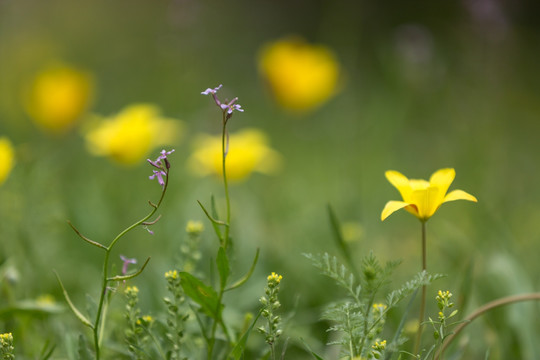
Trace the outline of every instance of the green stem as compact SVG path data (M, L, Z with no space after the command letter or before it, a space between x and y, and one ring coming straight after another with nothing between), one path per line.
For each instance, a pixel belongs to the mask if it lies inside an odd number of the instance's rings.
M110 256L112 249L119 239L136 227L140 225L152 217L160 206L164 198L168 185L169 176L169 171L167 170L165 178L165 183L159 200L157 205L151 203L152 209L150 213L140 220L128 227L115 237L109 246L105 248L106 253L104 258L102 284L101 293L95 320L93 327L93 332L95 352L95 356L96 360L100 360L100 340L101 336L100 331L100 323L104 316L103 312L105 300L105 296L107 291L107 286L110 280L108 276L109 262Z
M443 345L441 349L434 359L438 360L443 352L457 336L462 330L476 318L493 309L506 305L519 302L525 301L536 300L540 300L540 293L532 293L530 294L526 294L510 296L498 299L497 299L482 306L476 310L464 319L464 322L459 325L455 330L452 335L449 336L447 341Z
M418 328L415 343L414 354L417 355L420 349L421 339L423 327L422 322L423 324L425 310L426 300L426 292L427 288L425 284L422 287L422 292L420 308L418 324ZM427 267L426 234L426 220L421 221L422 227L421 225L422 231L422 270L426 271Z
M228 246L229 242L229 233L231 213L230 208L230 201L226 171L226 159L228 151L228 146L227 131L226 127L228 119L227 111L223 111L223 117L222 140L222 168L224 187L225 194L226 200L226 223L223 242L224 249L226 250Z

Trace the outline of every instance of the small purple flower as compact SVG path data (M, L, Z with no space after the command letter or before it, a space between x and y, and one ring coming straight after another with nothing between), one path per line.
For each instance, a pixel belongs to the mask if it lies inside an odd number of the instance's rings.
M157 178L159 184L164 188L165 182L163 178L163 177L167 175L165 171L161 170L153 170L153 175L149 176L149 179L152 180L155 178Z
M219 86L213 89L209 88L208 87L205 91L201 92L201 94L206 95L212 94L216 94L217 91L220 90L223 85L221 83Z
M227 113L230 115L235 110L242 112L244 111L239 104L236 104L236 101L239 99L236 97L227 104L222 104L219 106L223 109L221 110L227 110Z
M128 258L122 255L120 255L120 257L123 262L122 271L122 275L126 275L127 273L128 268L129 264L136 264L137 262L138 261L134 258Z
M221 108L223 111L227 113L227 119L229 119L232 115L233 111L238 111L242 112L244 111L239 104L235 104L238 100L238 98L237 97L232 100L229 102L223 103L218 99L216 95L217 91L221 89L222 85L220 84L219 86L213 89L212 88L208 88L200 94L207 95L212 95L213 98L217 106Z
M162 150L160 154L156 160L152 162L151 158L146 160L153 166L159 170L153 170L153 175L149 176L149 179L153 180L153 179L157 178L159 184L163 187L165 186L164 176L167 176L167 172L170 168L170 164L167 158L168 155L172 154L175 150L173 149L169 151Z

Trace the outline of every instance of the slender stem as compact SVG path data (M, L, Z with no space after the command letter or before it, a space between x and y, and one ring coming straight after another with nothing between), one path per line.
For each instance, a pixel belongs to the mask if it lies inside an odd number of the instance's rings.
M161 204L167 189L169 178L169 173L167 169L166 174L165 181L160 198L157 205L152 205L152 209L149 214L124 230L114 238L110 245L105 248L106 253L104 259L102 285L99 303L93 328L94 345L95 349L96 360L100 360L100 322L104 317L103 311L104 307L105 297L107 290L107 286L109 282L108 274L110 254L117 241L130 231L143 223L153 216Z
M225 250L227 249L229 242L230 214L230 201L226 171L226 159L228 152L228 136L226 127L228 119L227 111L223 111L223 118L222 141L222 168L224 187L225 194L226 200L226 223L224 235L224 243L223 245Z
M422 322L423 324L425 310L426 300L426 292L427 288L425 284L422 287L422 292L420 308L418 324L418 328L415 343L414 354L417 355L420 349L421 339L423 327ZM422 234L422 269L424 272L427 268L426 233L426 221L422 220L421 222Z
M533 300L540 300L540 293L533 293L529 294L526 294L510 296L498 299L497 299L482 306L476 310L464 319L464 322L459 325L455 330L452 335L449 336L447 341L443 345L441 349L435 358L437 360L441 356L443 352L462 330L476 318L493 309L506 305L519 302Z

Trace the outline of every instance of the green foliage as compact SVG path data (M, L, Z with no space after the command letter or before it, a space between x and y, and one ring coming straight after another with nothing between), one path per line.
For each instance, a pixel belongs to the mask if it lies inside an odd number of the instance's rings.
M337 285L347 291L348 299L330 305L321 316L332 323L328 331L337 333L341 335L337 340L331 341L328 345L340 345L344 356L348 356L352 358L359 356L369 358L374 357L379 358L384 355L384 348L377 341L378 337L382 332L387 312L393 308L402 300L424 285L428 285L433 281L441 277L440 275L431 275L424 271L418 274L412 279L399 288L390 292L386 296L386 304L373 304L382 286L389 283L393 272L400 263L396 261L387 262L383 267L376 257L371 253L361 261L360 274L360 279L356 278L351 271L334 256L325 253L321 255L304 254L320 271L335 281Z

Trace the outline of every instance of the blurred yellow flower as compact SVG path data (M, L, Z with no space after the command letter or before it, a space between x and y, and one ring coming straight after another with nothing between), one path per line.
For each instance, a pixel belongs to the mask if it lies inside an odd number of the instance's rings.
M15 155L13 147L11 141L6 137L0 137L0 185L6 180L10 173L14 165L15 161Z
M136 104L127 107L114 116L98 120L98 125L85 134L88 150L96 156L106 156L121 164L128 165L136 164L146 158L151 150L157 146L171 143L179 138L182 126L178 120L161 118L159 109L155 106L147 104Z
M269 174L276 172L279 168L281 161L281 156L274 150L269 147L267 138L265 134L259 130L253 129L245 129L233 134L229 134L229 148L226 161L227 178L232 181L240 181L246 179L254 171ZM191 170L197 175L204 176L211 174L222 176L222 141L221 136L202 135L195 141L195 149L189 160L188 164Z
M438 209L443 203L458 200L465 200L477 202L475 197L461 190L454 190L447 194L448 189L455 177L455 170L451 168L445 168L437 171L431 175L429 182L425 180L409 179L402 174L396 171L387 171L385 175L389 182L398 189L404 201L389 201L385 206L381 214L381 220L385 220L390 215L399 209L403 208L414 215L422 221L427 221Z
M55 133L61 133L66 131L71 128L76 121L85 113L90 103L93 93L93 78L87 73L67 66L61 65L48 68L37 75L30 87L26 100L26 109L33 121L46 130Z
M286 38L264 46L260 52L259 59L259 70L265 78L280 105L288 109L300 111L315 108L323 103L336 93L339 77L339 65L335 55L330 49L322 45L311 45L299 38Z

